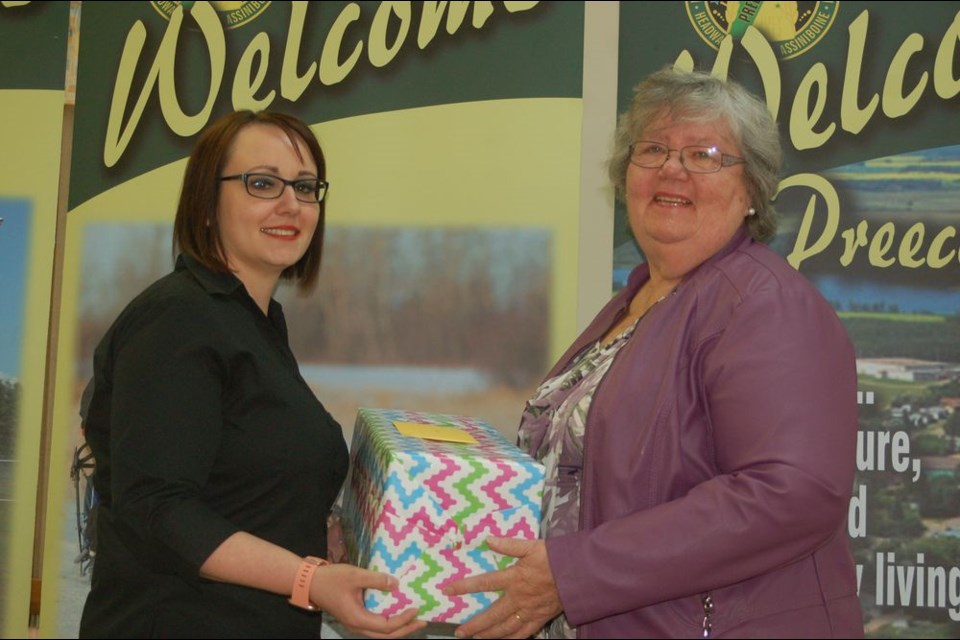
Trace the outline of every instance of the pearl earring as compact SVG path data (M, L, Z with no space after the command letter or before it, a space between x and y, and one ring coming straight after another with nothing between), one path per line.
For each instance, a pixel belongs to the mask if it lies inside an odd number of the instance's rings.
M752 207L751 206L748 210L747 215L750 216L756 215L756 209Z

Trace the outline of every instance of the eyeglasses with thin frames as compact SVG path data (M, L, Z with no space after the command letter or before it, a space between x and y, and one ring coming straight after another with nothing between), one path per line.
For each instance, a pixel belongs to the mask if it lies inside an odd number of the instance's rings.
M244 184L248 194L254 197L262 199L277 199L281 197L285 188L290 185L297 200L306 203L318 203L323 200L330 184L317 178L300 178L292 180L288 180L275 175L258 173L244 173L220 177L219 181L241 180Z
M724 153L714 146L700 145L690 145L677 149L671 149L661 143L650 141L638 141L629 146L630 162L638 167L647 168L662 168L669 159L672 152L678 152L679 160L684 169L691 173L712 173L720 171L722 168L745 163L743 158Z

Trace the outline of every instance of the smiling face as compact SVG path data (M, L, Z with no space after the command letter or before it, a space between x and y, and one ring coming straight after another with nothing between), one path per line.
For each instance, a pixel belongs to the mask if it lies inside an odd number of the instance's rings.
M275 283L285 269L297 263L309 247L319 220L320 204L297 201L292 187L287 186L278 199L261 199L250 195L241 179L221 182L217 213L219 230L226 264L249 288L252 283ZM278 127L252 123L236 135L221 175L227 176L245 173L269 174L289 180L318 177L317 168L307 147L299 139L295 149L286 133Z
M625 186L626 203L631 228L637 241L652 264L661 256L681 255L690 268L700 264L724 246L743 223L751 203L741 165L728 166L715 173L701 174L690 173L681 165L678 151L672 151L667 162L659 169L628 165ZM658 142L671 149L677 150L689 145L717 146L724 154L742 156L727 122L720 120L701 122L676 122L668 113L657 118L637 139Z

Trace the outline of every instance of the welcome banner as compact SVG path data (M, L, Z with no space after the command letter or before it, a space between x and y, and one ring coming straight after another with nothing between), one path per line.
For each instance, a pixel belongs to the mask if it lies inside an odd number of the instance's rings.
M633 87L647 74L666 65L703 69L742 82L763 97L780 124L787 164L776 205L783 218L773 246L818 286L836 309L854 341L858 358L860 417L856 481L850 503L848 530L855 550L860 591L868 635L879 637L960 637L960 387L960 88L960 2L918 2L908 5L844 2L716 2L626 3L620 4L619 110L627 110ZM630 268L641 259L620 214L615 235L614 288L621 287Z
M310 298L280 290L302 374L350 437L358 406L430 411L483 417L513 440L522 405L549 364L575 333L583 24L583 3L511 2L267 2L213 3L131 2L83 4L75 131L66 240L51 486L64 487L47 511L50 531L45 551L49 558L76 555L73 489L68 482L69 454L81 440L78 397L91 373L93 347L125 304L145 286L172 269L171 230L185 159L198 133L215 117L238 108L279 110L297 115L314 127L328 160L327 236L320 282ZM71 600L87 579L65 561L46 570L41 634L60 636L76 633L78 606Z
M519 2L267 2L217 3L134 2L84 5L66 238L51 474L45 555L45 580L42 636L75 634L77 608L64 585L77 581L75 499L67 474L70 454L81 439L76 403L89 374L93 347L127 300L172 267L170 230L186 155L200 130L212 119L235 108L275 109L301 116L317 131L329 161L328 237L321 281L309 299L280 291L305 378L349 434L359 405L481 416L513 438L520 408L543 371L576 332L578 285L592 256L581 252L585 220L606 212L582 212L581 130L588 130L581 87L609 70L584 67L584 18L595 7L577 3ZM736 78L764 97L781 125L788 161L777 205L784 219L773 245L824 292L851 331L860 360L861 435L849 518L869 634L959 635L960 593L957 364L960 360L957 181L960 3L912 3L908 12L872 3L688 3L621 3L620 9L618 105L625 110L634 84L663 65L696 66ZM619 213L614 242L613 288L640 258Z

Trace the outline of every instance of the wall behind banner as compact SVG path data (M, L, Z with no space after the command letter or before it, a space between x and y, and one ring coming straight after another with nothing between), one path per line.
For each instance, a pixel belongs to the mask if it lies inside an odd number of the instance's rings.
M41 425L44 408L45 367L51 299L50 288L53 266L63 115L69 3L38 3L18 7L16 2L0 7L0 138L4 147L0 157L0 343L0 631L6 637L26 637L30 608L37 486L41 471ZM32 51L29 65L22 64L26 50Z
M201 1L186 15L176 2L138 2L84 5L76 112L63 260L44 544L41 637L74 637L89 575L73 560L78 556L77 503L69 473L71 454L82 439L77 408L96 342L127 300L171 268L170 230L186 155L204 124L235 107L267 108L290 112L312 124L327 154L330 168L327 251L320 284L309 299L280 291L305 378L349 434L359 405L469 414L486 418L512 439L523 404L546 368L606 299L623 278L640 257L615 209L603 170L616 112L626 108L632 86L650 71L675 62L723 70L768 98L786 139L788 179L777 203L785 220L773 245L818 285L838 310L858 347L862 436L849 520L861 575L861 597L870 636L960 636L960 392L956 381L960 344L957 209L960 2L917 3L904 7L852 2L801 2L791 30L758 22L727 51L726 3L479 2L445 6L406 2L245 3L244 9L221 11ZM0 577L4 636L25 636L40 432L53 252L62 113L64 1L0 9L0 60L17 60L0 70L0 140L28 140L0 157L0 295L24 280L20 316L0 316L22 352L11 361L0 350L0 391L15 377L21 386L15 457L13 486L0 474L0 545L6 516L12 531ZM54 58L46 87L19 85L46 62L22 63L26 44ZM5 251L4 233L25 252Z
M812 281L833 304L854 341L858 358L860 421L856 480L850 503L848 531L853 541L867 635L875 637L960 637L960 410L960 127L960 2L916 2L906 11L894 4L843 2L761 3L750 30L737 24L740 2L620 3L619 107L627 109L634 85L647 74L666 65L694 66L736 79L762 95L778 119L785 144L786 170L776 205L783 219L773 246ZM620 214L615 235L614 288L622 287L628 272L641 258Z

